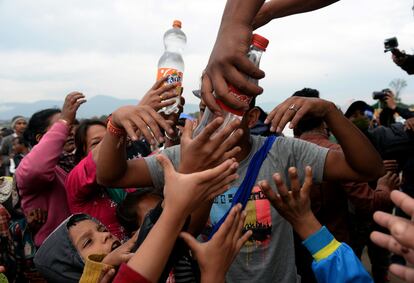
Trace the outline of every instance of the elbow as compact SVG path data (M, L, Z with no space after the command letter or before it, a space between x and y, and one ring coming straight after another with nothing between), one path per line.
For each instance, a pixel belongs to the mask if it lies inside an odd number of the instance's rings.
M116 181L119 178L115 178L111 176L110 176L107 174L103 174L98 171L97 170L96 179L97 183L102 186L107 187L115 187L117 186Z
M106 187L111 187L112 185L112 183L110 179L108 178L106 178L100 174L97 173L96 180L99 185Z

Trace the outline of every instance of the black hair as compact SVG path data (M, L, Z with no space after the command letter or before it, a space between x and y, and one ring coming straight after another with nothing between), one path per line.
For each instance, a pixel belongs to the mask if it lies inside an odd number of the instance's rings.
M62 112L61 111L61 110L57 108L48 108L50 109L45 109L37 112L33 114L29 121L28 125L23 135L25 139L29 142L31 146L35 146L37 143L36 136L40 134L42 135L45 134L47 129L50 125L50 118L54 115Z
M294 134L295 136L299 136L304 133L312 130L317 128L321 126L323 122L323 118L318 118L312 117L314 118L310 118L299 121L297 125L294 130ZM318 90L310 88L302 88L304 89L295 92L292 96L303 97L314 98L318 98L320 97L319 92Z
M140 200L144 197L149 195L156 196L163 198L162 193L157 190L153 188L139 188L134 192L128 193L122 203L117 206L116 213L117 218L119 222L125 229L129 233L135 232L139 228L136 211L136 207Z
M80 213L81 214L76 214L71 217L68 221L66 225L66 226L69 230L70 227L77 225L76 224L85 220L89 220L96 221L93 218L86 214Z
M77 164L81 160L87 155L86 148L86 142L87 132L90 127L95 125L99 125L105 127L106 127L106 123L98 119L85 119L80 123L76 130L75 137L75 144L76 148L75 157L75 161Z
M28 141L23 137L21 136L17 136L19 137L15 137L12 141L17 140L18 144L24 145L26 147L30 147L30 145Z

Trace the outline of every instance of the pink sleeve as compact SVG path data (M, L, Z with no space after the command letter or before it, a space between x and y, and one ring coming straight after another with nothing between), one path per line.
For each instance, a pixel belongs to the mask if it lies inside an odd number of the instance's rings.
M92 155L91 151L85 158L80 161L80 163L73 168L66 179L65 184L66 191L69 202L71 206L76 203L83 202L88 199L88 196L94 193L96 193L96 189L101 188L96 181L96 165L94 161Z
M57 165L69 132L69 129L65 123L57 120L42 138L38 144L30 151L28 155L23 158L16 171L16 178L19 188L39 188L43 184L53 181L56 175L55 168Z
M114 280L111 282L116 283L127 283L131 282L142 283L150 283L147 279L137 272L129 267L127 264L123 263L115 276Z

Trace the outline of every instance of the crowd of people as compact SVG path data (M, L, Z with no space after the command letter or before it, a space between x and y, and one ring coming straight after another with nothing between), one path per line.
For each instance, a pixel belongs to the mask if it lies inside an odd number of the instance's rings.
M384 97L378 101L383 110L379 113L364 101L355 101L346 109L339 109L327 94L321 99L318 89L301 88L267 114L257 106L255 97L263 90L240 73L259 79L265 74L246 59L249 40L253 30L276 18L313 10L335 2L331 0L249 1L228 0L216 43L202 79L199 114L198 118L185 115L185 102L182 96L179 112L167 116L158 110L173 103L170 99L183 94L177 83L165 84L166 76L157 81L136 105L127 105L113 110L105 120L77 118L77 110L87 101L84 94L75 91L66 96L62 107L39 110L29 118L18 116L11 119L9 129L3 129L1 137L0 184L0 281L13 282L305 282L389 282L389 271L408 282L414 282L414 237L414 112L397 103L391 90L384 90ZM223 113L215 99L222 99L228 106L245 111L242 117L224 125ZM253 98L248 105L238 101L228 91L226 81ZM214 119L195 136L194 132L207 106L214 114ZM368 273L360 260L366 246L372 267ZM411 54L405 60L394 58L395 62L406 70ZM293 129L294 137L286 137L281 133L286 126ZM405 122L395 122L396 114L404 118Z

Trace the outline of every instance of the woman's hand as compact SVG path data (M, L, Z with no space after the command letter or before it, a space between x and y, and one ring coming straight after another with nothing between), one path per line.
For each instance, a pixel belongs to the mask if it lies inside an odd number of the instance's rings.
M147 105L154 109L156 112L164 107L174 104L175 101L170 99L180 95L181 94L176 92L177 84L165 84L165 82L168 78L168 75L158 80L152 87L144 96L140 101L138 105L143 106Z
M65 120L69 124L67 125L72 125L76 117L76 113L78 109L82 104L86 102L85 96L82 93L78 92L72 92L66 96L62 109L61 115L61 119Z
M125 106L118 109L112 113L112 122L115 127L122 128L124 129L132 140L138 140L139 136L143 135L150 144L162 143L164 142L164 138L161 132L160 127L170 134L173 134L174 132L170 125L166 122L164 118L148 105L141 106Z

